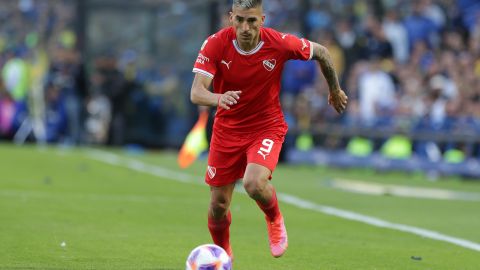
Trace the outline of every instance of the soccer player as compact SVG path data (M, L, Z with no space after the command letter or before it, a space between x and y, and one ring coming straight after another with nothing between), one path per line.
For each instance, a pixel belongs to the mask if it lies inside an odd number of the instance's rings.
M208 227L214 243L222 247L232 256L229 231L231 216L229 209L235 182L243 177L243 186L250 197L254 199L265 215L271 253L275 257L281 257L288 247L287 234L283 217L280 211L274 186L269 181L276 166L287 129L279 99L281 75L285 62L291 59L316 60L319 64L329 87L329 103L339 114L345 110L348 98L340 86L329 53L326 48L316 43L285 33L281 33L263 26L265 19L261 0L233 0L232 10L230 14L231 27L227 27L208 37L202 45L193 69L195 75L191 90L191 101L197 105L217 106L205 180L210 187L211 197L208 213ZM213 81L213 93L209 90Z

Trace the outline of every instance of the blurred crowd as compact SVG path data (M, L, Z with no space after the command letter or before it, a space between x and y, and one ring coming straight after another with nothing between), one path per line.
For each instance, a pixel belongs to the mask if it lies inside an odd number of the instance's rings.
M86 94L81 57L75 46L77 41L74 26L75 11L73 5L64 1L43 1L21 0L19 1L1 1L0 10L0 138L15 138L20 141L24 141L33 134L41 141L55 141L62 135L73 141L78 140L80 129L79 125L80 101Z
M117 37L129 39L132 43L137 42L142 38L137 31L142 25L124 19L126 15L119 14L113 17L99 13L91 14L91 22L88 38L90 43L81 50L80 42L84 42L78 34L80 1L72 0L14 0L0 2L0 138L18 142L35 141L42 143L58 143L67 145L96 144L123 145L127 143L141 144L147 146L160 147L169 146L168 138L177 137L176 143L181 140L182 134L175 130L175 117L186 118L185 111L179 113L182 102L178 98L180 88L178 74L174 73L176 67L165 62L157 61L140 49L132 48ZM121 20L124 25L119 25L115 20ZM121 29L126 23L131 26ZM142 67L136 66L142 60Z
M339 116L327 104L328 89L317 66L310 62L292 61L286 67L283 84L283 104L292 128L300 133L327 128L331 125L340 125L345 129L370 129L372 138L378 138L379 133L391 134L396 132L412 134L419 133L429 134L431 140L421 139L412 141L415 153L428 156L431 148L440 153L453 149L458 149L469 155L480 157L480 144L476 142L466 143L456 137L468 135L475 137L480 131L480 2L475 0L451 0L435 1L429 0L407 1L392 0L376 1L318 1L312 1L304 20L308 37L327 47L331 53L343 87L349 96L349 104L346 114ZM330 148L344 147L348 141L327 136L314 137L314 144ZM276 5L290 6L291 1L267 1L276 3L272 13L287 9ZM279 30L292 31L289 19L276 26ZM450 140L436 139L435 134L451 135ZM380 146L385 137L374 141Z
M208 7L184 1L163 1L153 19L146 19L133 12L113 17L111 11L90 16L87 47L94 48L93 52L81 47L77 29L79 20L77 9L81 1L67 0L3 0L0 8L0 137L19 141L32 140L73 144L90 143L121 145L132 142L150 146L170 146L177 147L195 119L196 108L188 102L188 85L192 82L191 66L203 39L210 34ZM314 146L334 148L345 147L346 140L324 136L316 136L315 130L325 130L325 126L338 125L346 129L365 128L376 134L379 130L408 133L425 131L440 134L477 134L480 129L480 2L476 0L335 0L266 0L264 4L268 27L306 37L327 47L331 53L343 87L349 96L349 105L346 114L338 115L327 105L328 88L315 62L290 61L286 66L283 79L282 102L292 135L293 147L298 134L311 133ZM433 135L433 144L441 151L451 148L459 148L467 154L480 156L480 146L477 142L465 143L452 137L452 141L436 141ZM218 7L219 27L228 25L230 2L221 0ZM420 141L415 144L417 153L425 152L425 144ZM150 21L158 22L150 30Z

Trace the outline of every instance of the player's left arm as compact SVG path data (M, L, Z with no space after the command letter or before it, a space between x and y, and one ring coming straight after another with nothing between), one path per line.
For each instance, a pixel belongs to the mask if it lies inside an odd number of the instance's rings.
M327 49L323 46L315 42L311 42L312 50L312 60L316 60L320 65L323 74L326 80L329 87L329 93L328 102L338 113L342 113L345 109L347 104L348 98L344 91L341 89L336 71L335 71L332 60L330 54Z

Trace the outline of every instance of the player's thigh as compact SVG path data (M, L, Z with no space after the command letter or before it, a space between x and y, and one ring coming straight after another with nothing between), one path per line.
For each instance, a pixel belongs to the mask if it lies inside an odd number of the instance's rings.
M242 178L245 171L246 164L246 155L244 150L239 150L235 152L224 152L220 150L214 149L211 148L209 155L207 169L205 177L205 182L212 187L220 187L228 185L233 184L239 179Z
M263 180L263 179L268 180L272 172L270 169L262 165L255 163L248 163L245 172L243 180L245 184L251 181L255 181L257 182Z
M262 165L254 163L248 163L244 176L243 181L243 185L247 193L251 196L259 193L263 193L269 183L269 179L271 179L271 175L272 171L268 168Z
M249 145L249 141L245 138L241 136L236 136L220 129L214 130L211 143L208 160L208 165L205 177L205 182L211 186L224 186L235 182L240 178L242 178L245 171L246 164L246 150Z

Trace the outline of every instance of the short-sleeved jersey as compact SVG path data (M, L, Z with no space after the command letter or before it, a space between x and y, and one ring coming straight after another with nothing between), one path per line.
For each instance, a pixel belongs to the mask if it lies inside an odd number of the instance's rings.
M242 91L239 101L228 110L218 107L214 126L236 132L248 132L264 130L271 128L283 127L286 133L287 127L282 112L279 98L282 72L285 62L292 59L308 60L312 58L313 51L311 42L305 39L301 39L293 35L279 32L269 28L260 28L260 43L252 50L247 52L242 50L236 40L236 34L233 27L223 29L211 36L203 43L193 68L193 72L202 74L213 79L213 92L218 93L224 93L228 91Z

